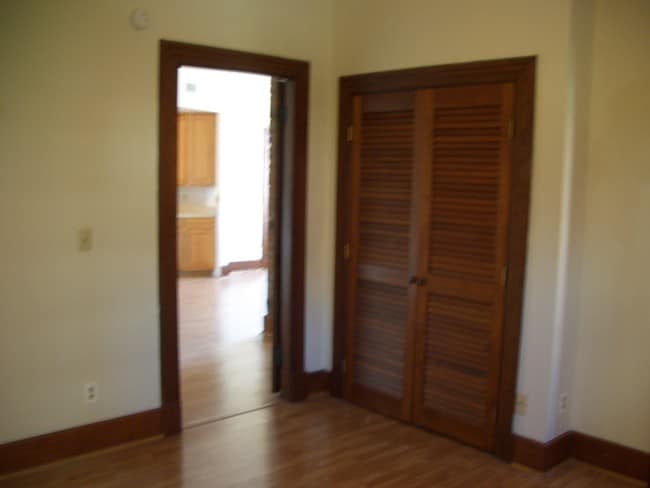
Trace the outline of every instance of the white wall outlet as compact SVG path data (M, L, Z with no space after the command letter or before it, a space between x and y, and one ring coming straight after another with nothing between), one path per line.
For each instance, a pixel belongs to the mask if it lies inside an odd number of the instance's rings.
M517 394L516 398L515 409L515 414L518 415L522 416L526 414L527 410L527 405L528 399L527 395L523 394Z
M84 384L84 393L85 403L96 403L98 399L99 390L98 392L98 386L96 382L91 382Z
M567 411L568 407L568 393L565 392L560 395L559 408L560 412L563 413Z
M92 248L92 229L89 227L84 227L79 230L78 237L78 246L80 252L89 252Z

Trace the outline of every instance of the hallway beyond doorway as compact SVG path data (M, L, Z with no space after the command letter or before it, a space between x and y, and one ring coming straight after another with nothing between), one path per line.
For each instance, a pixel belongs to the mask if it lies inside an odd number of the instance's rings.
M266 406L273 402L275 397L271 392L271 371L272 337L263 335L263 319L266 312L267 271L261 270L234 272L226 277L216 278L179 278L178 283L182 416L182 422L185 427L225 417Z

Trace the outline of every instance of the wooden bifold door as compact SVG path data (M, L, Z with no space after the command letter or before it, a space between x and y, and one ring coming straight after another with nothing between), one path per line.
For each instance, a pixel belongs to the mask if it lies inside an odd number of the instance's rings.
M345 159L349 165L343 205L346 211L344 258L345 331L342 393L347 399L380 412L436 431L492 452L497 442L497 417L502 377L506 288L508 271L513 163L514 82L498 81L413 89L351 94Z

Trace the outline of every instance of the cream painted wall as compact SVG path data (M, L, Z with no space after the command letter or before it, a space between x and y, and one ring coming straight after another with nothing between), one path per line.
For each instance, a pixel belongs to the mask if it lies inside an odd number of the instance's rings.
M0 443L156 407L160 405L157 278L157 144L158 40L163 38L251 51L311 61L309 139L307 273L307 368L320 369L327 361L321 338L330 330L333 277L335 82L332 61L332 6L326 1L280 0L143 0L51 1L26 0L0 3L0 249L0 266L4 276L0 284ZM129 27L129 14L136 5L149 11L151 29L136 32ZM94 228L94 249L89 253L77 253L76 233L82 225ZM92 378L99 382L100 401L92 406L83 404L82 384Z
M574 286L568 305L569 318L576 327L575 354L575 372L573 376L570 421L573 429L650 452L650 288L646 280L650 272L649 245L650 241L650 71L648 56L650 49L650 3L646 0L596 0L595 4L591 61L591 83L586 87L589 98L589 126L583 139L585 162L575 209L576 215L572 275Z
M337 73L343 75L437 64L530 55L538 55L536 94L532 190L527 271L518 390L528 396L528 414L516 418L514 428L517 433L537 440L546 440L553 435L548 425L552 378L550 360L557 346L556 335L562 333L561 310L555 291L563 279L560 240L563 184L565 180L568 80L568 53L570 26L570 2L563 0L524 2L520 0L499 0L488 2L481 0L405 0L398 2L390 0L337 0L335 33Z

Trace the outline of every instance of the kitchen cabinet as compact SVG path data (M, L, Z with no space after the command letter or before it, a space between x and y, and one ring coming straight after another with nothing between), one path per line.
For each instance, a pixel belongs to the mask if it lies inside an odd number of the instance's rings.
M215 218L177 218L178 260L178 271L210 271L214 270L215 264Z
M200 113L180 112L177 117L177 154L178 186L187 187L198 187L215 186L216 180L216 149L217 113Z

